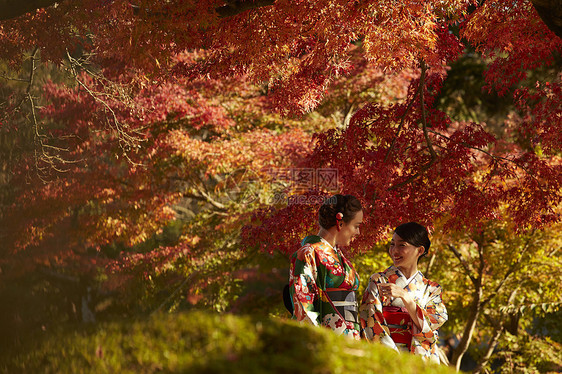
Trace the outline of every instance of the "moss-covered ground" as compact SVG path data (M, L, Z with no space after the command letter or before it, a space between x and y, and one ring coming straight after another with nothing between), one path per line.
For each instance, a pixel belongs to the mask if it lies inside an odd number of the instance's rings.
M310 327L279 318L268 318L199 312L160 314L144 319L105 323L79 330L67 328L36 342L25 351L0 354L0 371L8 373L245 373L323 373L383 373L388 374L409 373L453 373L450 368L426 363L417 357L407 354L398 354L378 344L359 342L337 335L327 329Z

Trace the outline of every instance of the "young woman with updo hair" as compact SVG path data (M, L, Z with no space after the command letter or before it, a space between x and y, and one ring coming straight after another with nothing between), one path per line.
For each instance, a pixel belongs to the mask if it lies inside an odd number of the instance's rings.
M289 289L294 319L317 326L323 326L331 329L337 333L345 335L355 339L360 339L360 329L355 292L359 285L359 277L353 266L345 257L339 248L341 246L349 246L352 240L360 234L360 226L363 221L363 213L360 201L354 195L343 195L339 194L326 199L319 210L318 216L320 228L318 234L305 237L301 244L301 248L292 255L289 279Z
M442 291L440 285L425 278L418 268L418 260L427 255L431 243L426 228L415 222L409 222L399 226L395 229L388 252L394 264L382 272L378 272L373 274L364 293L360 309L360 319L364 337L370 341L378 341L398 351L404 351L421 356L425 359L437 363L441 362L438 350L438 330L448 319L447 311L441 297Z

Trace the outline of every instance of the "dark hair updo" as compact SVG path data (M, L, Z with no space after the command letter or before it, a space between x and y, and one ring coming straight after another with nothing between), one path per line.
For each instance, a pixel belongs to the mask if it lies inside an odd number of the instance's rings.
M426 256L430 247L431 243L429 238L427 229L423 226L415 222L409 222L400 225L396 228L394 232L401 238L408 243L412 244L416 247L423 246L425 250L420 257Z
M325 229L329 229L337 224L336 213L342 213L344 222L349 223L362 208L361 203L354 195L344 195L338 194L326 199L320 208L318 213L320 226Z

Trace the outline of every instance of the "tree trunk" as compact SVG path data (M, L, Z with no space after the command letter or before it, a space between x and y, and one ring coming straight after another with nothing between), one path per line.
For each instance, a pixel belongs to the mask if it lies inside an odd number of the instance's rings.
M486 352L479 362L476 368L473 372L473 374L480 374L492 355L504 330L503 324L501 327L494 330L494 334L488 345Z
M494 325L494 333L488 345L487 351L478 363L477 368L472 372L475 374L480 374L489 361L496 347L501 336L506 330L515 336L517 333L520 314L518 311L513 313L502 313L496 321L490 317L488 320L493 327ZM512 304L519 289L519 286L513 289L512 289L509 297L507 301L507 306Z
M472 304L471 311L466 324L463 332L462 337L458 345L454 348L451 361L449 365L455 367L457 371L459 371L462 358L469 346L481 311L482 286L479 284L473 294L473 299Z

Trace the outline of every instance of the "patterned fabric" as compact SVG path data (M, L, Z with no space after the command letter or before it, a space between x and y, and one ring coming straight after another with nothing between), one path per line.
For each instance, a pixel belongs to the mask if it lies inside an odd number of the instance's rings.
M412 338L412 332L413 322L406 308L401 308L393 306L383 306L382 309L384 318L388 328L389 328L391 338L397 344L395 345L403 344L409 351Z
M373 274L365 291L360 308L360 320L364 335L367 340L380 342L397 350L408 350L407 345L394 342L391 338L387 322L384 317L382 307L387 306L405 307L400 298L386 298L382 301L378 291L377 283L394 283L409 292L417 305L417 315L424 322L421 331L413 324L412 329L412 338L410 352L419 355L433 362L439 363L439 359L437 347L438 339L438 330L448 319L447 310L441 299L441 288L438 284L423 277L422 273L418 271L411 279L409 283L407 278L394 265L382 272Z
M324 326L330 328L338 334L343 334L358 340L360 339L359 324L346 321L339 315L329 301L325 292L327 288L337 288L356 291L359 285L359 277L351 264L339 250L335 249L319 236L308 236L303 240L301 248L292 255L289 279L290 293L294 307L293 318L316 326Z

